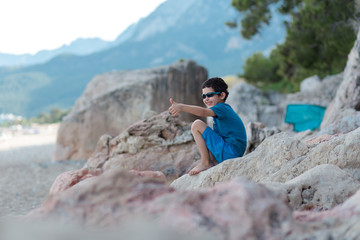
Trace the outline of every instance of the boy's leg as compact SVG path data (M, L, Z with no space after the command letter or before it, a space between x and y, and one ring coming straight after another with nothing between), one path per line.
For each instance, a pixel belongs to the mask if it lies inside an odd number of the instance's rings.
M197 146L199 150L201 157L201 162L191 170L189 171L189 175L194 175L211 167L212 165L210 162L210 157L209 152L204 139L202 138L202 134L205 130L207 126L207 124L200 120L195 120L191 127L191 130Z
M213 166L217 165L218 163L214 156L210 151L209 149L208 151L210 158L210 164Z

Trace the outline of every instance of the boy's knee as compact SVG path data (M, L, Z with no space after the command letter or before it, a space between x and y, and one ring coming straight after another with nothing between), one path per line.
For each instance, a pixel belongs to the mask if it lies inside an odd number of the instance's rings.
M205 129L207 125L201 120L198 119L194 121L191 126L191 130L192 132L197 131L203 132Z

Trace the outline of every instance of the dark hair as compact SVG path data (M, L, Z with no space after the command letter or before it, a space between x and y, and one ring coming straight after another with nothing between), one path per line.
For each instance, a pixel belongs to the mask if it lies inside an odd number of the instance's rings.
M218 77L214 77L207 80L202 84L202 89L209 87L213 88L215 92L223 92L226 94L224 100L225 102L229 94L228 90L228 86L222 78Z

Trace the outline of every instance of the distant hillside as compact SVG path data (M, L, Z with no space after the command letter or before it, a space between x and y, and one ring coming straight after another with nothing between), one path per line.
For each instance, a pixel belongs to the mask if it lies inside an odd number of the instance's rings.
M251 41L241 39L239 30L232 30L225 27L225 22L239 18L238 14L231 6L231 1L207 0L168 0L147 17L143 19L136 24L131 26L112 43L113 47L87 55L79 56L66 54L60 55L44 63L20 68L0 68L0 113L12 113L25 116L33 116L43 111L49 111L52 107L69 108L82 93L87 83L97 74L115 70L129 70L170 64L181 59L192 59L208 69L210 76L220 76L239 73L244 60L256 51L268 51L284 38L285 34L281 19L277 14L270 26L262 34Z

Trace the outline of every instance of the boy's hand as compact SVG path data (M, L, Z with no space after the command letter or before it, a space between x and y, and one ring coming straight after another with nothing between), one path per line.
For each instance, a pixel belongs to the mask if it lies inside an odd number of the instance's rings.
M172 98L170 98L170 100L171 106L169 107L169 111L172 115L176 115L180 113L181 111L180 106L181 105L175 102L174 102Z

